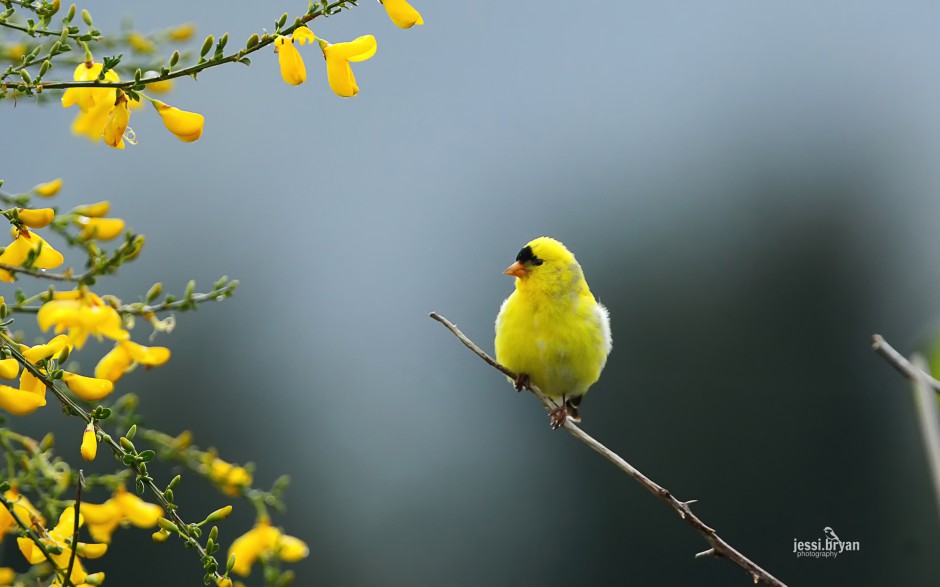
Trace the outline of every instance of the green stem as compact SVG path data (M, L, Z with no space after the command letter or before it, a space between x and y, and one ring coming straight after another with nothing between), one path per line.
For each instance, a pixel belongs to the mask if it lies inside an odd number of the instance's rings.
M194 294L188 298L169 302L163 302L158 304L148 305L139 302L119 305L115 309L119 314L142 315L153 313L171 311L184 311L190 308L193 304L222 299L229 296L237 286L238 281L233 281L219 289L211 292ZM38 313L42 306L11 306L10 309L15 313ZM0 264L0 269L5 269L6 265ZM35 277L47 277L44 273Z
M28 27L8 22L0 22L0 26L20 31L25 33L30 36L34 36L35 34L53 37L61 37L63 30L55 30L33 29L28 28ZM78 33L68 33L66 37L80 40L85 35ZM93 40L94 36L92 39L85 39L88 40Z

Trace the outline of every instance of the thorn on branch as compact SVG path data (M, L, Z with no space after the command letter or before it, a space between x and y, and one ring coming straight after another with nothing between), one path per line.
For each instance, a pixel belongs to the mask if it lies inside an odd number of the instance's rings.
M706 550L698 553L693 557L697 559L712 556L718 556L714 548L710 548Z

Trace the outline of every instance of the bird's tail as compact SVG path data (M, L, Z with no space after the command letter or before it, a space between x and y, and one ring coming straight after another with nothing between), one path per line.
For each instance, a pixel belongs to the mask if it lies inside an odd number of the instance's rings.
M576 423L580 423L581 421L579 407L583 399L583 394L566 399L565 404L569 419Z

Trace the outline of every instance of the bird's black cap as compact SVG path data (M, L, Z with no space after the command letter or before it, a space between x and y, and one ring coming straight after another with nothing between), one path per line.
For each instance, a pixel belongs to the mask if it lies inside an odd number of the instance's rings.
M544 262L533 254L532 247L528 245L521 249L516 258L516 262L517 261L524 264L530 263L536 265L540 265Z

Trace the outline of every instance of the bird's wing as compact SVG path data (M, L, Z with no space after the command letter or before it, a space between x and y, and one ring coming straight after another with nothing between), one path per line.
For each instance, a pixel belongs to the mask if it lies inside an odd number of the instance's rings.
M596 302L595 311L595 315L599 326L601 330L602 337L605 345L605 361L612 348L612 336L611 332L609 312L605 306L599 302Z

